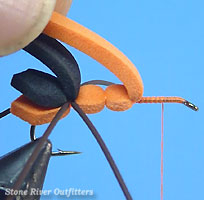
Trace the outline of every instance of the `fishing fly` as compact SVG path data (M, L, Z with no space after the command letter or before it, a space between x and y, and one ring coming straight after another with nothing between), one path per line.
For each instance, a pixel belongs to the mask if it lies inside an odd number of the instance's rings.
M50 123L37 146L33 152L33 156L28 161L18 180L14 184L14 189L19 188L31 165L34 161L39 152L40 148L47 139L54 127L60 119L66 116L72 108L78 113L90 130L101 148L127 200L133 199L106 145L95 127L86 114L92 114L100 112L105 106L111 110L116 111L123 111L129 109L136 103L181 103L195 111L199 108L192 103L180 97L143 97L143 84L139 73L133 63L120 51L100 36L79 24L65 17L58 13L54 12L48 24L41 35L24 48L25 51L39 60L53 72L55 76L33 69L28 69L13 76L11 83L13 87L22 93L20 97L13 101L10 108L2 112L0 118L4 117L10 113L18 117L27 122L31 125L30 133L32 141L36 141L35 132L35 126L47 123ZM83 52L99 62L103 65L119 78L122 84L116 84L109 81L101 80L92 80L85 83L81 83L80 67L74 57L57 39ZM58 151L58 155L66 154L66 151ZM106 85L105 90L99 85Z

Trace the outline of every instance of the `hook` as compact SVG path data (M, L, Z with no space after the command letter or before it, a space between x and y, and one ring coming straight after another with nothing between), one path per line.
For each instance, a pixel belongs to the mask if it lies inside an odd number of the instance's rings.
M79 154L82 152L72 151L65 151L60 149L56 149L59 151L55 152L52 152L51 155L54 156L61 156L68 155ZM37 139L35 135L35 130L36 126L32 125L31 124L30 131L30 137L31 141L35 141Z
M0 118L2 118L8 115L9 113L10 115L10 108L9 108L5 110L0 113Z
M198 111L199 109L197 106L190 102L186 100L185 101L183 104L188 107L195 111Z

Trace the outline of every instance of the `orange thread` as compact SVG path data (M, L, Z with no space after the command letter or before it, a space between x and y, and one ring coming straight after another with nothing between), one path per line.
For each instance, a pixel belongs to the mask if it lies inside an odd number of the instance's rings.
M164 105L162 102L162 106L161 121L161 200L163 200L163 171L164 173L163 168L163 157L164 141Z
M185 101L186 100L180 97L164 97L160 96L162 97L143 97L136 103L184 103Z

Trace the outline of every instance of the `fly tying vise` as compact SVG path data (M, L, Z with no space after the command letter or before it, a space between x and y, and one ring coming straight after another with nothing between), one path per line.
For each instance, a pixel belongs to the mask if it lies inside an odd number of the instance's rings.
M99 144L105 155L127 199L132 199L118 170L105 144L97 131L89 119L84 113L90 114L100 112L105 106L110 109L116 111L123 111L131 108L134 103L181 103L196 111L198 110L198 107L183 98L177 97L143 97L143 84L140 76L136 68L128 58L116 48L98 35L73 21L55 12L54 12L50 20L43 33L36 39L23 49L46 65L56 76L56 77L40 71L32 69L14 75L10 85L20 91L23 95L16 99L11 105L11 109L1 113L4 117L10 112L31 124L31 135L34 140L34 126L51 122L62 106L68 102L69 106L61 117L65 117L69 112L71 107L75 109L90 129ZM88 82L81 85L81 80L80 71L77 62L68 50L62 45L56 39L66 43L71 46L83 52L96 60L102 64L120 79L123 85L115 84L109 82L97 80ZM97 85L107 85L105 91Z
M0 158L0 200L7 200L10 194L12 194L12 189L13 185L17 180L26 163L34 151L40 140L35 140L7 154ZM33 190L37 191L41 191L42 189L48 165L51 155L52 144L47 140L42 147L39 154L33 163L31 168L28 174L24 180L20 188L19 189L24 192L15 193L15 199L27 200L31 200L35 199L36 200L40 199L40 194L32 194Z

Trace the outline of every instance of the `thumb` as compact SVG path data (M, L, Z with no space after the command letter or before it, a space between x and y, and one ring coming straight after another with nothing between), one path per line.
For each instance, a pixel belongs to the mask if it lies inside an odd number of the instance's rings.
M32 1L24 0L0 0L0 57L14 52L26 46L40 34L43 30L47 24L51 16L55 6L57 0L36 0Z
M55 10L56 11L64 15L65 17L66 15L67 14L70 7L71 7L72 1L73 0L57 0Z

